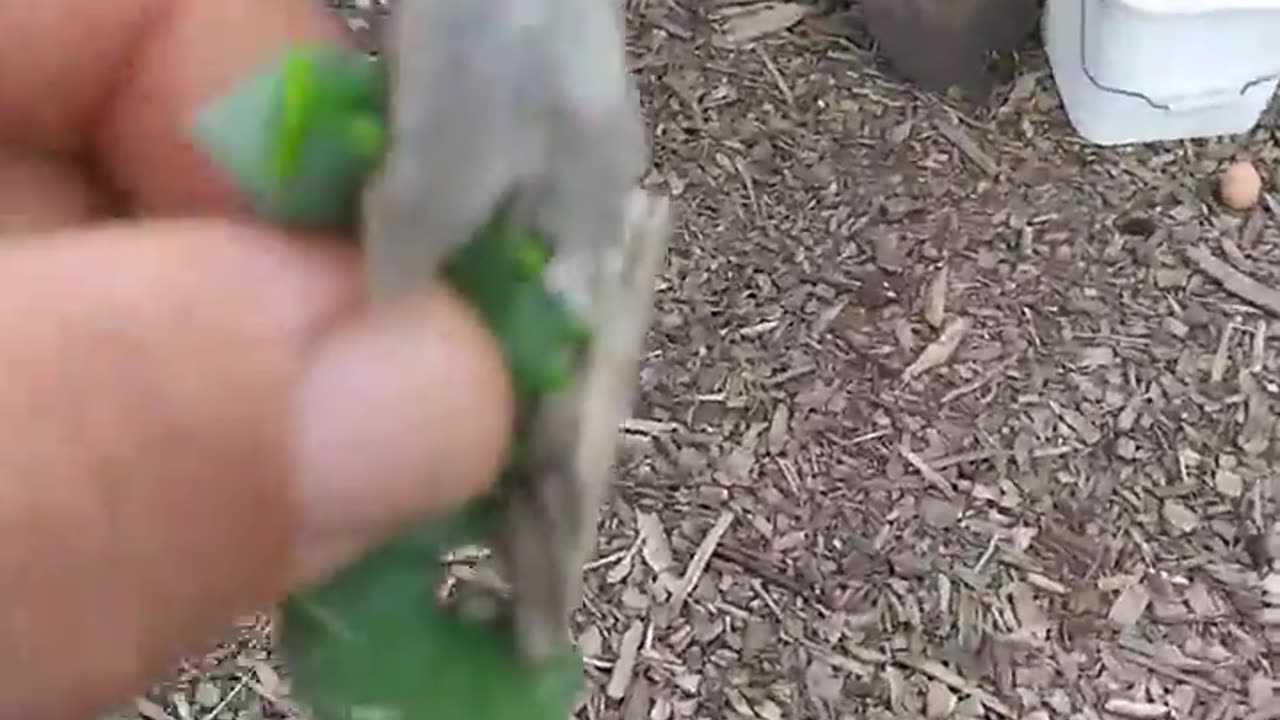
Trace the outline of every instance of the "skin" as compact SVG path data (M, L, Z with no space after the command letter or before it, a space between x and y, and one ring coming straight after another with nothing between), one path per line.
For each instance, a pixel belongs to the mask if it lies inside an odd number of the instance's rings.
M192 112L290 42L339 37L315 0L0 0L0 25L15 42L0 43L0 361L6 376L0 400L0 690L4 717L87 718L118 705L159 678L179 656L201 650L239 614L275 603L292 589L324 577L408 521L452 509L486 487L505 452L513 402L495 344L461 301L442 288L427 289L374 314L365 307L357 253L339 239L290 235L250 221L233 193L182 137Z

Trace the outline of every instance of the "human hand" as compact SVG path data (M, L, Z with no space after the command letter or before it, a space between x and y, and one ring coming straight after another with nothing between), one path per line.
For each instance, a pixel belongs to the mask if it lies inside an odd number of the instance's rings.
M300 237L248 220L230 187L184 138L193 112L290 42L339 36L315 0L0 0L0 23L10 40L0 45L0 366L6 370L0 410L0 717L88 717L142 689L182 653L195 650L239 613L272 604L295 587L324 577L408 520L450 509L486 487L504 455L513 404L501 359L489 336L461 301L442 288L428 291L374 318L365 314L356 251L330 239Z

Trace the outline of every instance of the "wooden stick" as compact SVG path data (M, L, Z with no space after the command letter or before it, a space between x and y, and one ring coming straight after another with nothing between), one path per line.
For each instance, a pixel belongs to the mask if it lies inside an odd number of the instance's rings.
M1211 251L1202 246L1193 246L1186 249L1185 254L1200 270L1219 282L1227 291L1276 316L1280 316L1280 292L1255 280L1215 257Z
M588 275L596 279L589 289L592 345L585 363L569 389L543 400L531 432L530 453L538 473L513 491L497 544L514 590L516 627L526 656L541 658L560 647L569 633L568 618L581 601L583 568L595 543L598 514L610 480L622 423L628 415L636 386L637 369L651 313L652 296L664 262L670 227L667 200L636 190L627 200L625 229L610 252L594 255L597 265Z

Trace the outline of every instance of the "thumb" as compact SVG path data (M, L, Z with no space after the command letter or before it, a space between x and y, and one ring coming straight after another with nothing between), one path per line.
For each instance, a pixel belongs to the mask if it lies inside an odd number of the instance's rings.
M9 240L0 251L0 365L6 369L5 391L0 393L0 589L0 715L32 718L89 716L153 682L174 659L223 629L236 614L275 602L298 582L315 581L413 517L445 511L484 488L498 470L511 419L509 391L496 348L462 303L444 290L431 291L382 316L370 317L363 308L356 257L348 250L292 239L270 230L211 220L125 224Z

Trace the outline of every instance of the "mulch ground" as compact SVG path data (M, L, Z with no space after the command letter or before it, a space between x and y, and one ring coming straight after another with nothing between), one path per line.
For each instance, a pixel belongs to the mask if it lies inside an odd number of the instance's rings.
M1280 718L1272 658L1280 607L1275 416L1280 304L1280 208L1271 194L1249 212L1227 212L1212 194L1223 163L1247 155L1267 177L1280 163L1275 112L1247 137L1111 149L1091 147L1073 136L1039 50L1025 51L990 98L969 102L919 93L882 68L845 16L812 14L785 28L785 4L763 19L721 2L633 1L630 42L655 148L648 184L672 197L680 222L661 289L635 416L624 428L620 478L609 501L577 626L591 689L577 714L580 719L757 718ZM190 667L138 706L151 720L294 716L261 626ZM345 11L363 23L380 8L366 1Z

